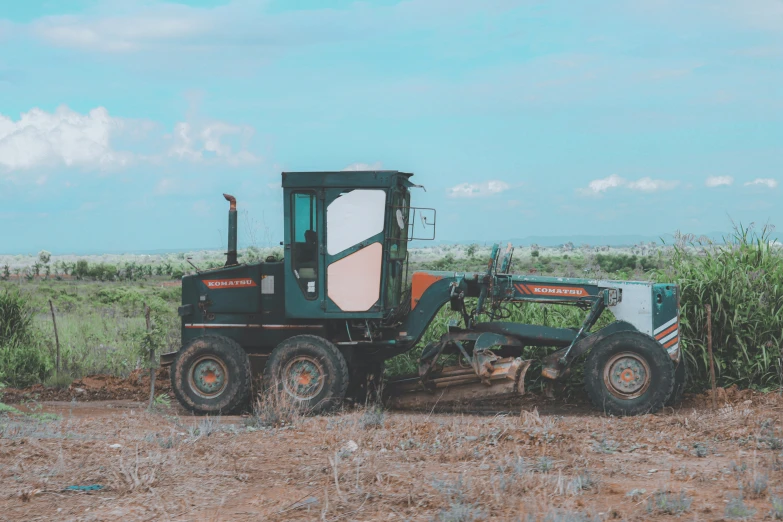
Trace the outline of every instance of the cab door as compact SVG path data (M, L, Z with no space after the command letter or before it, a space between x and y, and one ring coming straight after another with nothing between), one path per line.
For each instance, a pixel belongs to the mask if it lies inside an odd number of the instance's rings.
M292 318L323 318L324 275L323 242L323 192L310 189L285 189L284 212L285 219L284 234L285 306L286 316Z
M330 315L339 313L353 317L379 317L381 313L382 280L384 251L384 226L387 204L387 191L379 188L365 189L327 189L325 197L326 245L324 259L326 278L326 310Z

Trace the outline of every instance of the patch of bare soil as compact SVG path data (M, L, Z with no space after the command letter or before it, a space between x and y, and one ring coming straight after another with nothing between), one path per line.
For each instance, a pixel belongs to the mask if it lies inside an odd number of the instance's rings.
M26 389L4 388L2 399L4 403L22 403L32 401L88 401L119 400L124 399L141 401L149 398L150 386L149 370L135 370L129 377L125 378L103 375L88 376L75 381L66 388L45 387L41 385L36 385ZM169 392L171 388L168 368L163 368L156 371L155 387L156 393L162 393Z
M140 401L40 402L32 414L0 415L0 517L4 520L331 520L438 520L461 521L496 520L689 520L770 519L775 498L783 500L783 399L779 396L726 391L717 410L710 409L709 396L692 398L681 408L652 415L614 419L580 406L565 410L540 401L538 410L526 402L512 414L493 415L381 412L371 409L347 410L336 415L307 418L276 416L268 411L259 416L212 418L189 416L175 406L149 413Z

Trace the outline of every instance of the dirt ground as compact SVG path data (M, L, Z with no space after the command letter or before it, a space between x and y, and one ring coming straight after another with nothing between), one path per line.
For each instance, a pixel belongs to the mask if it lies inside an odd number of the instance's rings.
M677 410L630 418L609 418L581 404L569 406L535 397L504 405L501 413L478 414L381 412L373 409L355 409L328 416L303 418L280 412L243 417L206 418L190 416L173 403L148 411L144 403L126 399L87 401L81 398L100 395L82 389L69 400L51 401L29 395L17 406L21 412L0 415L0 520L280 520L445 520L449 521L508 520L590 521L595 520L686 520L773 519L774 504L783 518L783 397L720 389L719 410L713 410L707 397L690 398ZM74 383L88 388L98 381Z

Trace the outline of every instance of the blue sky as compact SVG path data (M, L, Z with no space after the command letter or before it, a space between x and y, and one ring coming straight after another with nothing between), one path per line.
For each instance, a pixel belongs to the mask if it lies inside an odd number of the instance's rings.
M479 2L464 0L351 1L243 0L208 1L28 0L0 5L0 252L76 252L225 247L226 205L220 193L232 193L240 200L240 244L277 243L282 237L280 171L353 169L360 165L413 172L428 191L416 193L416 204L438 208L438 239L450 240L558 235L701 233L730 229L730 221L783 224L783 0L608 0L597 2L506 0Z

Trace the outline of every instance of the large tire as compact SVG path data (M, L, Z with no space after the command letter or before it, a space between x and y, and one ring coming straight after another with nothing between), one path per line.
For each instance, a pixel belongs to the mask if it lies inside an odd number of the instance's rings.
M612 415L635 415L658 412L672 394L675 380L675 368L664 348L652 338L639 332L623 331L608 336L598 342L588 355L584 369L586 390L591 401L595 407Z
M198 414L234 414L247 406L251 392L251 370L249 357L239 344L227 337L216 335L204 335L193 340L179 351L171 367L171 378L172 388L177 399L187 409Z
M673 390L669 398L666 403L666 406L671 407L679 406L682 401L686 386L687 372L686 362L684 354L681 354L680 360L675 369Z
M306 335L298 335L290 338L280 343L271 353L264 370L264 387L268 389L276 388L278 393L285 394L298 404L306 413L322 413L338 407L345 398L350 378L346 360L334 344L318 336Z

